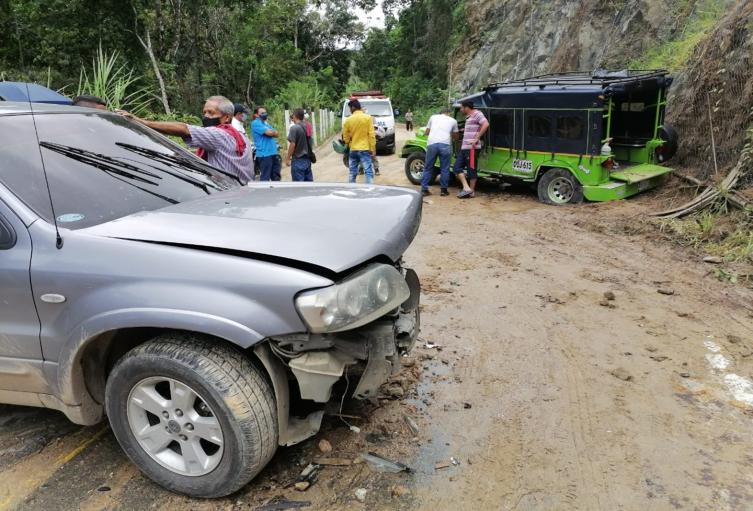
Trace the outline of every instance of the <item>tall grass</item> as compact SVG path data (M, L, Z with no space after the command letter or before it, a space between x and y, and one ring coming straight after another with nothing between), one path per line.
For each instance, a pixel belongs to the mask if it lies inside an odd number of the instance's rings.
M125 64L120 62L120 54L117 50L107 54L100 46L90 68L82 67L76 95L94 95L103 99L111 109L126 109L137 115L143 115L147 113L155 97L151 88L140 85L142 78Z

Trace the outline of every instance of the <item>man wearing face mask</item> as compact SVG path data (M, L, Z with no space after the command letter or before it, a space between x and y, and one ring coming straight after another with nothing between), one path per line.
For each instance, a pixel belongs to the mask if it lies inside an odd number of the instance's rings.
M140 123L165 135L182 137L189 147L197 149L197 155L205 160L211 165L235 176L243 185L253 180L254 172L250 145L246 136L238 132L231 124L234 113L233 103L223 96L213 96L208 98L203 108L202 119L202 127L190 125L181 122L144 120L122 110L117 112L125 117Z
M242 134L246 135L245 124L247 117L248 117L247 110L243 105L239 103L234 103L234 115L231 121L231 125Z
M268 121L268 114L266 108L262 106L258 106L255 110L256 119L252 123L251 127L260 173L260 181L281 181L281 160L277 140L279 134Z

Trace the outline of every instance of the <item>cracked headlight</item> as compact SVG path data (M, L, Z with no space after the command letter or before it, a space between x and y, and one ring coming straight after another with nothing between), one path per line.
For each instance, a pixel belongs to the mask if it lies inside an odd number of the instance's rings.
M409 298L410 290L402 274L394 267L384 264L373 264L355 273L333 286L304 292L298 295L295 301L297 309L312 333L325 333L349 330L366 324L380 317L399 306Z

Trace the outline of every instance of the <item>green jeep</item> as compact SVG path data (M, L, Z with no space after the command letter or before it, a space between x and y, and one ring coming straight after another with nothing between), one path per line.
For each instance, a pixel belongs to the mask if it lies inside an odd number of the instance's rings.
M579 72L539 76L517 81L491 84L483 91L461 99L455 103L455 113L462 131L463 115L459 111L460 101L470 101L485 114L491 125L484 136L484 147L478 153L478 173L482 177L536 184L541 202L555 205L581 202L584 198L590 201L606 201L625 198L659 185L673 169L661 165L675 154L678 142L676 130L664 123L666 98L672 79L665 70L624 71ZM401 156L406 158L405 173L413 184L421 184L427 139L422 128L415 138L405 142ZM439 169L435 168L431 180L436 179Z

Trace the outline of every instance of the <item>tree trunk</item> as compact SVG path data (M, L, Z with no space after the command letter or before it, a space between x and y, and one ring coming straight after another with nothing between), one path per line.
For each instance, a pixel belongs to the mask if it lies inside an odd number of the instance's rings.
M150 34L147 28L146 33L146 42L137 34L137 37L139 41L144 48L151 62L160 87L161 97L165 113L171 114L165 84L163 78L153 51Z

